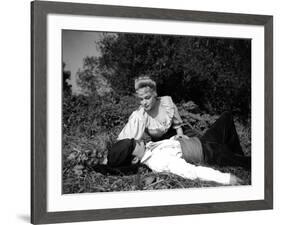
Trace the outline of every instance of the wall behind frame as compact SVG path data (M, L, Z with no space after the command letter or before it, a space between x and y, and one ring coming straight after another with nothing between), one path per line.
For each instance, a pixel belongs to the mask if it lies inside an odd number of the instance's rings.
M1 41L0 41L1 53L0 59L1 65L1 86L0 90L1 102L0 119L1 129L1 157L0 169L1 175L0 195L1 199L1 216L0 220L1 224L24 224L29 223L30 203L30 10L30 0L11 0L5 1L1 4ZM129 224L139 225L194 224L199 225L214 224L218 225L257 224L277 224L281 217L280 203L281 195L281 187L278 173L281 169L280 162L277 160L281 158L280 151L274 151L274 169L275 173L274 178L274 210L266 211L257 211L184 216L107 221L90 222L80 223L78 224L109 225L131 225ZM190 1L172 0L141 0L85 0L81 1L75 0L71 2L80 2L102 4L112 4L162 8L173 8L178 9L244 13L274 15L274 40L281 40L281 34L280 27L281 19L280 8L277 1L273 0L261 1L239 0L233 1L214 0L210 1L204 0ZM274 105L274 115L281 115L281 106L277 98L281 96L281 78L275 74L281 74L281 67L277 63L280 59L281 50L280 43L274 42L274 56L275 60L274 69L274 94L275 98ZM281 142L277 135L281 133L281 128L280 117L274 117L274 145L275 149L281 149Z

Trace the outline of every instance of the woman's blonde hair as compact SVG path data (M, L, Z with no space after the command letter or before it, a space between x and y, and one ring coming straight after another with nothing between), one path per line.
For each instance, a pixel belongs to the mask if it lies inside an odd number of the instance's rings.
M137 91L142 88L144 87L148 87L152 89L152 91L156 91L156 82L152 80L149 76L141 76L135 79L135 91Z

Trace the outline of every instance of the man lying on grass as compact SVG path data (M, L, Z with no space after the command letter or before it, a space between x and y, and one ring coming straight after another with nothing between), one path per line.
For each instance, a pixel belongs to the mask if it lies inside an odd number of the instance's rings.
M221 116L205 133L201 138L194 137L190 138L186 136L175 136L169 139L156 142L149 142L146 144L142 141L137 141L133 139L124 139L119 141L114 144L108 154L107 160L107 166L114 168L121 168L128 167L133 164L138 163L144 164L152 170L156 172L169 172L191 180L198 179L209 181L214 181L223 184L228 184L232 185L242 183L241 179L229 173L224 173L209 167L201 166L201 164L208 165L231 166L240 166L247 170L251 169L251 157L244 156L235 127L232 116L229 112L225 112ZM199 167L193 164L200 164Z

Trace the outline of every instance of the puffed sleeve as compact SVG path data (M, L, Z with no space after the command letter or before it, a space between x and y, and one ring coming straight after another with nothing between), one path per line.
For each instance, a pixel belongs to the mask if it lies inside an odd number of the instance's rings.
M171 121L171 126L175 129L180 128L183 122L179 114L177 107L174 103L171 97L169 96L165 96L163 97L162 98L162 104L166 109L167 114Z
M118 136L117 140L120 140L128 138L130 139L133 138L136 140L140 140L143 136L145 131L147 117L146 117L144 112L141 110L135 110L131 115L127 123Z
M179 114L177 106L173 103L174 105L174 114L172 123L172 127L175 129L180 128L183 123L183 122Z

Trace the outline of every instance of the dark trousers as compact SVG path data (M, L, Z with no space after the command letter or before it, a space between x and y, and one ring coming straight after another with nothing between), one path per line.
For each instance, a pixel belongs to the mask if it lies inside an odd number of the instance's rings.
M200 139L202 145L204 157L204 161L208 164L212 165L213 164L221 166L240 166L246 169L251 169L251 157L245 156L240 144L239 138L235 127L232 115L230 112L224 112L216 122L210 127Z

